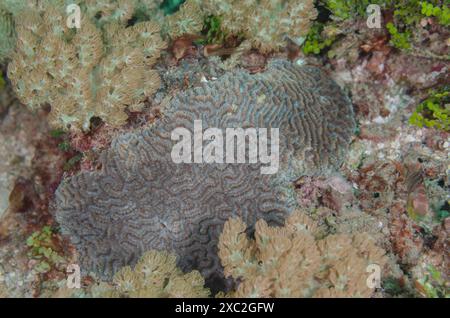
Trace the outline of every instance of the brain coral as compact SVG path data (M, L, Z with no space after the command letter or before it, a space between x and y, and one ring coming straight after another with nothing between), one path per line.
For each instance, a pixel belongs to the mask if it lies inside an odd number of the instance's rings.
M296 66L286 61L273 61L266 72L253 75L241 70L226 74L219 79L177 94L164 109L164 117L150 127L119 136L101 156L101 171L85 171L62 182L56 193L56 216L64 233L69 235L79 252L82 268L87 271L91 270L107 278L123 266L134 264L142 253L149 249L172 250L179 256L179 264L183 270L199 269L205 276L209 286L216 286L223 276L217 253L217 243L224 223L231 216L241 217L249 225L255 224L260 217L272 224L282 224L284 217L296 208L291 182L305 173L309 175L329 172L340 166L355 126L351 102L327 75L317 68L309 66ZM171 132L178 127L184 127L192 132L194 120L203 120L203 128L252 127L280 129L280 170L274 175L260 174L260 164L174 164L170 155L174 143L171 139Z

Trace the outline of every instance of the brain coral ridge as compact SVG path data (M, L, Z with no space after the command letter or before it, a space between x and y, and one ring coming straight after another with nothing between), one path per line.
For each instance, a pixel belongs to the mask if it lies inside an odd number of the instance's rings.
M218 239L225 221L232 216L241 218L246 224L253 225L261 218L273 225L282 224L284 217L296 209L291 182L302 175L322 174L331 172L340 166L355 126L351 103L336 84L318 68L307 66L300 67L286 61L276 60L269 64L267 71L253 75L241 70L228 73L218 79L177 94L164 109L164 117L149 127L121 135L114 140L110 148L101 155L101 171L85 171L63 181L56 192L56 216L63 232L69 236L79 252L83 270L92 271L108 279L124 265L133 265L144 252L151 249L174 251L178 256L179 266L185 271L197 269L206 277L209 286L219 286L223 275L217 252ZM171 133L175 128L184 127L192 133L194 120L203 120L203 129L210 127L224 128L237 127L279 128L280 166L278 173L271 175L260 174L260 164L174 164L170 155L174 143L171 139Z

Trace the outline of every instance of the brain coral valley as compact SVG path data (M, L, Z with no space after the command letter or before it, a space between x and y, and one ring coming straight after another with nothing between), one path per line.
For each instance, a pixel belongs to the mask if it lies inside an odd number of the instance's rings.
M151 126L118 136L101 156L101 170L82 172L63 181L56 192L56 216L63 232L69 236L79 252L83 270L93 272L109 280L122 266L135 264L143 253L151 249L172 251L177 254L179 266L185 271L199 270L214 289L220 289L224 277L218 254L218 240L224 224L230 217L239 217L251 227L261 218L273 225L281 225L285 217L297 208L293 194L292 182L303 175L329 174L340 166L355 128L354 117L350 101L327 75L316 67L295 65L286 61L276 60L271 62L265 72L252 75L242 70L227 73L217 80L204 83L200 86L178 93L163 110L163 117ZM279 128L280 168L277 174L265 175L260 173L260 164L175 164L170 155L174 143L171 139L171 133L175 128L184 127L192 133L194 120L202 120L203 128L252 127Z

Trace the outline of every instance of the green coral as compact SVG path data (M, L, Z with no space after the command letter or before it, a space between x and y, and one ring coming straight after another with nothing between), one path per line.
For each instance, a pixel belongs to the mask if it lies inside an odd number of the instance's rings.
M414 125L421 128L423 127L434 128L445 131L450 131L450 92L448 86L441 91L433 93L424 101L417 107L415 111L412 115L409 120L410 124Z

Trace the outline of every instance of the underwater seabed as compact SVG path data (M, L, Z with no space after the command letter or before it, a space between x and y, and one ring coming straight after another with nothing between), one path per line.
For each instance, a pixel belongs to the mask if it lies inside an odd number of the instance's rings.
M75 9L67 11L66 0L29 2L0 1L0 298L27 297L364 297L449 297L449 284L450 180L449 79L450 13L445 1L353 1L321 0L202 1L106 0L102 2L77 0ZM183 313L195 308L181 306Z

